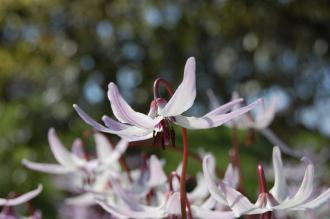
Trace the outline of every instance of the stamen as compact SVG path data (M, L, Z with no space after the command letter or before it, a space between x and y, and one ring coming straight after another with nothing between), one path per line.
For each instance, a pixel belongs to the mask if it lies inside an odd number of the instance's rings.
M146 200L148 205L151 205L152 199L154 197L155 193L154 194L154 189L150 189L150 190L146 195Z
M163 132L160 132L159 134L161 143L162 149L165 150L165 145L164 136Z
M152 144L153 146L156 145L157 141L156 136L157 138L156 131L153 131L153 143Z
M174 127L170 127L170 131L171 141L172 147L176 147L176 143L175 136L176 138L175 132L173 128Z
M267 189L266 181L264 173L263 167L260 163L258 166L258 171L259 187L259 192L262 193L266 193L268 192Z
M165 119L164 119L160 122L162 129L163 135L163 139L164 145L168 145L170 141L170 137L169 124L167 120Z

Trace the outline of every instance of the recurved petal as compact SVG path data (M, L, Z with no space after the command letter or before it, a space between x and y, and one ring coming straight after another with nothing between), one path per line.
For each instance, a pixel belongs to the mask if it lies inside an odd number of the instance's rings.
M314 166L307 158L303 158L305 162L307 165L304 176L303 180L299 189L295 195L291 198L283 202L274 208L275 209L284 209L298 207L302 204L309 200L313 192L313 186L314 170Z
M162 165L159 159L154 155L152 155L149 160L149 166L150 176L147 182L147 186L152 187L154 187L162 185L167 181L167 177L165 173L164 172Z
M37 189L34 190L17 197L12 199L0 199L0 206L14 206L22 204L26 202L27 202L35 197L40 194L43 188L42 185L38 185Z
M276 146L273 149L273 153L272 158L273 162L274 174L274 185L270 192L274 197L277 201L281 202L285 200L288 195L288 191L286 181L286 177L284 173L283 163L282 162L280 149Z
M80 108L76 105L74 105L75 110L76 110L82 119L88 124L92 126L97 130L101 132L111 133L114 134L118 135L123 138L124 138L128 141L135 141L148 139L152 137L152 130L154 129L144 129L133 126L124 125L127 127L121 126L121 128L113 129L108 128L100 124L94 120L89 116Z
M254 128L259 129L263 129L269 126L273 120L275 116L277 108L278 101L276 97L273 97L270 104L267 108L262 110L262 112L257 113L255 117ZM264 108L265 108L265 106L261 106Z
M76 139L75 139L72 145L71 152L72 150L72 157L75 161L77 163L81 162L86 161L85 152L82 140L78 138Z
M314 199L308 202L301 205L299 205L298 209L303 210L307 209L311 209L316 208L320 206L326 202L330 200L330 188L329 188L324 192L322 193Z
M236 99L229 102L214 109L210 112L205 115L206 116L221 114L226 113L234 108L235 106L239 106L239 104L244 100L241 98L237 99Z
M208 185L209 191L211 195L214 199L222 204L229 206L234 213L237 217L243 214L251 212L259 209L254 205L244 196L239 192L227 185L227 184L220 181L219 186L217 186L213 180L209 171L209 162L214 162L211 157L212 156L208 155L204 157L203 162L203 171Z
M106 126L111 129L115 131L119 131L127 128L131 126L128 125L123 123L121 123L113 119L108 116L104 115L102 118L103 121Z
M74 104L73 106L76 111L81 118L82 119L88 124L95 128L97 130L101 132L112 133L116 131L118 131L105 127L105 126L100 124L93 119L78 106L79 105Z
M95 203L94 194L90 193L84 193L84 194L77 196L65 199L65 203L69 205L73 205L86 206L95 205Z
M235 188L236 188L239 182L239 172L238 168L235 167L231 164L229 164L227 168L224 176L224 180L222 180L230 186L230 187Z
M165 210L167 214L172 215L179 215L181 214L181 210L180 193L178 192L174 192L168 199L165 206Z
M98 159L102 161L106 160L108 156L110 156L113 151L112 146L108 139L104 135L99 133L95 133L94 136L95 143L96 147L96 152Z
M199 118L195 117L190 117L182 116L180 115L175 117L175 123L179 125L180 126L190 129L206 129L210 128L217 127L235 118L240 116L245 113L251 110L259 104L260 104L261 100L262 99L260 99L247 106L241 108L229 113L225 114L218 114L214 115L214 114L208 116L204 116Z
M69 168L74 168L78 166L80 162L78 164L78 162L80 159L72 154L71 154L69 150L67 150L57 136L54 128L50 128L48 132L48 140L53 154L56 160L62 165Z
M150 117L144 114L134 111L129 105L123 98L120 93L117 87L114 83L110 83L108 87L108 97L110 101L113 113L120 122L127 123L142 128L149 129L147 128L152 128L156 125L156 121L155 121Z
M215 95L212 89L208 88L210 89L207 89L206 93L210 103L210 107L212 110L215 109L220 106L220 102L219 101Z
M214 158L210 155L206 155L203 159L203 171L207 185L208 189L210 193L214 199L222 204L228 205L227 204L227 202L223 193L220 192L218 188L216 183L214 181L214 177L212 173L214 172L213 170L215 163Z
M53 164L40 163L34 162L24 159L23 158L22 163L23 165L28 168L33 170L47 173L54 174L66 174L73 171L72 169L65 167L61 165Z
M196 65L194 57L190 57L187 61L185 65L184 72L183 80L171 98L165 106L160 112L161 115L165 117L174 116L180 115L181 114L187 110L193 105L196 95L196 76L195 71Z
M193 203L200 202L209 196L209 194L207 184L203 174L202 173L198 173L197 176L197 184L195 188L190 192L187 194L188 198L192 204Z
M128 142L126 140L122 139L116 144L116 146L115 147L110 154L102 159L102 162L106 165L108 165L113 164L113 163L118 161L118 160L126 150L128 146Z

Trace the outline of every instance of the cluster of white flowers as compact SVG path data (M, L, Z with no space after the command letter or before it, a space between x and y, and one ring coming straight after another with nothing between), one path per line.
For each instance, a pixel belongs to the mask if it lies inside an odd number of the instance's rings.
M65 216L71 218L202 218L222 218L226 219L237 218L243 215L257 215L266 219L298 211L304 211L316 208L329 201L330 195L330 189L326 187L316 196L313 181L315 172L313 163L306 157L302 158L304 162L304 172L300 183L295 184L296 190L287 184L286 168L282 164L281 152L279 147L273 147L273 162L274 186L268 191L262 164L258 166L259 184L260 193L254 204L237 189L240 181L240 169L235 163L229 164L222 179L216 171L216 161L212 154L199 155L203 171L197 174L195 187L189 193L186 188L187 178L187 161L189 157L187 129L206 129L216 127L226 123L227 126L244 129L252 128L264 132L274 117L276 101L272 102L268 109L257 114L252 118L245 114L261 104L261 99L246 106L241 106L243 99L236 97L230 102L221 106L212 101L216 107L210 112L201 117L190 117L181 115L192 106L196 96L195 58L189 58L185 66L183 80L175 92L167 81L163 79L156 79L154 86L154 99L151 103L149 113L143 114L135 111L127 104L114 83L109 84L108 95L113 113L117 120L112 119L108 116L103 116L104 126L89 117L78 105L73 106L83 120L98 131L93 133L95 145L95 153L90 153L85 149L83 140L78 139L73 142L71 151L66 148L57 136L53 127L48 131L48 139L50 148L58 164L37 163L25 159L22 162L26 167L37 171L64 176L65 180L61 181L60 185L75 195L66 199L65 204L71 206L69 210ZM155 155L141 155L135 160L131 157L127 157L126 150L133 144L139 144L143 140L153 138L154 146L168 147L175 146L175 133L172 125L181 126L183 142L183 159L179 166L168 175L163 171L167 161L160 159ZM10 206L17 205L30 200L41 192L42 188L40 185L38 189L13 199L0 200L0 205L6 206L2 212L8 216L2 218L18 218L10 211ZM167 101L159 95L159 85L164 85L172 97ZM119 136L121 140L114 144L109 139L110 133ZM96 206L102 206L103 212L92 210ZM31 218L41 218L40 213L36 212Z

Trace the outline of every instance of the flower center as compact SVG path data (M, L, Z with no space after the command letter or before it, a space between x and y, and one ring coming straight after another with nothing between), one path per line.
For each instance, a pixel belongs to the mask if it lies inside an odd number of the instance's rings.
M166 145L172 144L172 146L175 146L175 132L172 126L171 127L171 123L175 121L175 117L164 117L155 127L155 128L153 132L153 144L160 144L164 150ZM153 118L162 117L159 113L163 108L166 104L167 102L165 99L161 98L155 98L151 103L151 105L149 115Z
M165 148L165 146L170 144L171 143L174 148L175 146L175 132L171 124L174 120L174 118L164 118L155 126L155 130L153 132L153 143L154 145L159 144L161 145L164 150Z

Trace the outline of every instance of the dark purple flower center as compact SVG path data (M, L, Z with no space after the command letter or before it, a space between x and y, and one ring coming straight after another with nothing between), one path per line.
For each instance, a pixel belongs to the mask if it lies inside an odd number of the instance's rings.
M157 144L161 145L164 150L166 145L172 144L172 146L175 146L175 132L171 124L175 121L175 117L165 117L155 126L155 130L153 132L153 145ZM154 118L161 116L157 113L166 105L167 101L165 99L161 98L157 98L151 102L150 116Z

